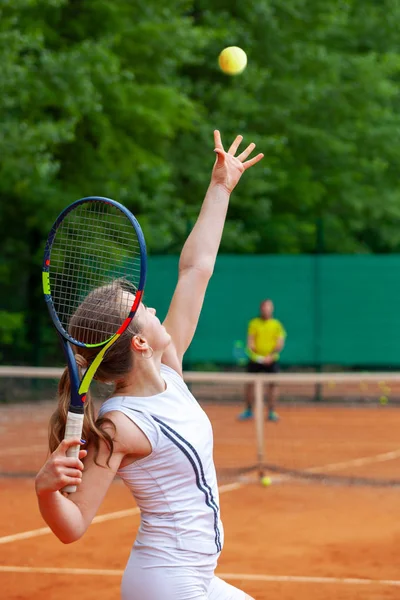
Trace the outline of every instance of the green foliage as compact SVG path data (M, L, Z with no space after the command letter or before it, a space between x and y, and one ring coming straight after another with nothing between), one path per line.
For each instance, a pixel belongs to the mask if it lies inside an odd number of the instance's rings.
M9 345L17 342L17 336L21 333L23 326L23 315L20 313L11 313L0 311L0 344Z
M313 252L316 244L316 220L323 215L326 230L325 249L331 252L399 251L400 242L397 224L400 207L400 195L396 181L400 155L400 116L398 108L400 58L394 24L400 16L400 7L396 1L322 0L311 3L301 0L283 0L254 1L234 6L223 0L200 2L199 23L218 29L221 38L210 49L208 63L212 64L219 47L234 43L245 48L249 56L249 66L241 77L230 79L211 70L209 76L214 82L192 78L195 97L206 104L208 120L221 126L228 140L236 131L244 131L247 140L254 139L266 154L262 168L255 170L233 197L222 250L253 252Z
M324 249L330 252L400 252L400 199L397 182L400 153L399 72L398 27L400 8L397 0L252 0L240 4L225 0L171 0L167 4L152 0L5 0L0 3L0 51L2 56L0 108L0 222L3 233L0 272L3 312L24 315L25 340L19 337L25 360L38 360L33 343L48 345L47 321L40 290L40 265L45 233L62 207L79 197L96 194L113 197L130 207L143 225L150 252L178 252L198 212L213 162L212 130L220 127L226 145L239 132L266 154L263 162L243 180L233 195L221 251L244 253L296 253L316 251L317 222L323 223ZM217 56L224 46L234 44L245 48L249 66L241 76L231 78L218 71Z
M176 0L160 12L157 1L138 2L105 0L69 1L19 0L1 5L0 24L0 49L4 60L0 77L2 93L0 99L0 151L2 158L0 169L0 221L6 234L3 241L1 266L4 310L24 310L26 318L26 343L32 350L30 360L37 360L32 346L46 337L42 331L42 323L47 323L40 291L40 264L45 236L51 224L62 207L80 196L95 194L114 197L129 206L143 223L150 248L162 251L187 225L177 219L179 208L173 208L175 197L168 151L180 129L192 129L197 119L196 105L181 89L179 71L182 64L194 61L208 40L208 33L192 26L192 20L186 14L190 4Z

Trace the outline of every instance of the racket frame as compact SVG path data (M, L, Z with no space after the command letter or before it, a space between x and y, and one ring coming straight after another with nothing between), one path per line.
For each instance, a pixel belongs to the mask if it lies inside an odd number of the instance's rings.
M101 363L106 352L117 340L130 324L138 308L143 295L146 276L147 264L146 246L144 236L138 221L128 209L121 204L109 198L98 196L90 196L78 200L69 205L59 214L50 231L45 248L42 269L42 282L45 301L54 325L57 331L69 371L71 387L71 395L65 434L64 438L81 437L86 396L96 371ZM127 217L134 229L139 242L140 262L140 275L134 302L127 317L123 322L115 334L103 342L94 344L86 344L72 337L63 326L55 309L51 293L50 279L51 249L58 229L69 213L79 206L91 202L101 202L112 206L118 209ZM78 347L92 348L97 347L102 347L81 379L71 344ZM75 446L69 449L67 456L79 457L79 446ZM76 486L67 486L62 490L68 493L76 491Z
M137 220L129 210L121 204L109 198L97 196L91 196L77 200L63 210L54 223L50 231L45 248L42 270L42 279L44 296L52 321L58 332L70 374L71 382L71 403L70 408L75 412L83 412L83 405L85 397L95 373L109 347L116 341L129 325L135 314L142 298L145 283L147 262L145 239L143 233ZM141 264L140 278L135 295L135 300L128 315L115 334L108 339L98 344L86 344L72 337L64 328L56 312L51 294L50 278L51 250L57 230L69 213L77 207L88 202L103 202L120 210L130 221L138 238ZM68 342L78 347L102 347L80 381L74 354Z

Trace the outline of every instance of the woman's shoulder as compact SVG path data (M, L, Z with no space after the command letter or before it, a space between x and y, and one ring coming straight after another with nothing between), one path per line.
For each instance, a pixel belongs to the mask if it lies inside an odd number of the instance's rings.
M106 413L107 413L119 410L123 401L123 397L121 396L112 396L103 402L99 409L98 416L98 418L102 417Z

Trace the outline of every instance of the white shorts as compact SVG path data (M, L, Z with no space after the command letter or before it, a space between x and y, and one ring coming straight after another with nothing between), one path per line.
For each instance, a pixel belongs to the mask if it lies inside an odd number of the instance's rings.
M139 548L135 546L132 551L121 583L121 600L245 600L246 593L232 586L214 575L214 571L218 555L212 556L173 550L141 547Z

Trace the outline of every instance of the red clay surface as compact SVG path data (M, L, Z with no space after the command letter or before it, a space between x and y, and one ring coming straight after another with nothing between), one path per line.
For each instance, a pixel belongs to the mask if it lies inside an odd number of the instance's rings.
M218 573L232 574L239 578L230 581L260 600L275 598L309 600L375 600L399 598L400 587L382 583L370 584L359 583L253 581L250 576L259 575L297 577L351 578L373 580L397 580L399 586L400 492L392 489L385 490L303 485L290 483L262 488L254 483L221 495L221 507L226 533L226 543L218 567ZM0 564L6 566L51 567L55 569L70 568L87 568L104 570L104 575L76 575L0 572L2 599L63 600L67 585L69 595L101 600L118 598L120 574L106 574L111 568L119 571L124 568L139 521L139 516L135 515L103 523L93 524L83 539L73 545L63 546L52 534L0 544ZM4 483L1 496L2 509L1 536L43 527L43 523L38 512L32 482L12 480ZM101 509L102 514L132 507L130 495L120 483L114 483Z
M236 489L225 489L221 496L221 508L226 534L225 547L219 562L218 573L229 575L228 580L259 600L278 598L282 600L392 600L400 598L400 488L381 488L321 485L290 480L280 483L275 479L268 489L249 482ZM65 594L99 600L118 598L120 580L139 522L138 514L94 524L81 541L65 547L51 534L7 540L1 538L45 527L37 508L33 479L0 478L0 596L8 600L64 600ZM400 408L373 406L350 408L326 406L280 407L282 419L278 425L267 424L265 434L267 460L292 468L305 468L363 477L400 478ZM0 471L13 473L38 469L45 457L47 420L53 406L44 403L34 412L28 407L0 408L1 458ZM235 418L240 406L206 406L214 425L216 463L219 468L246 466L255 462L256 452L253 423L238 423ZM130 494L118 480L112 486L99 512L104 514L135 507ZM67 568L100 569L103 574L63 574L60 570ZM10 572L17 567L28 567L32 572ZM55 569L52 573L33 572L44 567Z

